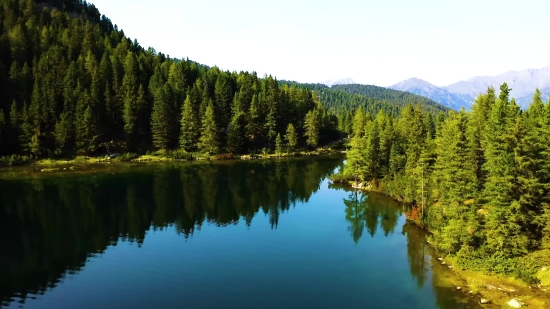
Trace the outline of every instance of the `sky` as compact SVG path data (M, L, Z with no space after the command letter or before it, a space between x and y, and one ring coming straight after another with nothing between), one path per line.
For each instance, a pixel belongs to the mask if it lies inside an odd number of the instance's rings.
M247 0L89 0L131 39L135 39L145 48L149 47L175 58L186 58L210 66L217 65L221 70L257 72L259 76L269 74L281 79L302 82L318 82L349 77L358 83L388 86L412 77L421 78L439 87L480 75L493 76L510 70L535 69L550 65L550 23L548 19L550 0L390 0L279 0L275 1Z

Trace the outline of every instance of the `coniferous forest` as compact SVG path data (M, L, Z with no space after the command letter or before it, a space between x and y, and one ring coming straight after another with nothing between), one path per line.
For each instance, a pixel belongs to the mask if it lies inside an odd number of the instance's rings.
M454 259L463 268L501 273L514 276L530 282L537 281L536 272L550 260L550 103L543 104L539 90L537 90L528 109L522 110L509 96L510 88L503 84L498 95L490 88L476 99L471 112L453 111L436 115L424 113L419 106L408 106L396 118L381 112L374 115L359 110L353 119L353 135L344 172L333 176L334 181L351 181L382 192L414 205L407 213L408 218L427 228L432 233L431 242L441 254Z
M292 151L316 147L337 140L351 132L351 122L355 109L361 106L372 111L384 110L396 115L406 102L422 103L432 112L448 109L424 98L408 94L404 97L383 95L379 90L371 97L334 90L317 89L293 82L279 82L273 76L258 77L256 73L223 71L216 67L208 67L189 60L174 59L151 48L145 49L128 37L93 5L80 0L1 0L0 5L0 122L0 157L5 157L23 156L27 158L60 157L79 155L102 155L112 152L142 153L159 150L175 150L189 152L238 154L281 150Z
M127 37L92 5L78 1L51 1L47 4L30 0L6 0L1 2L0 13L1 24L0 83L3 87L0 102L0 155L19 154L46 157L80 154L99 154L118 149L130 152L179 149L212 153L240 153L275 148L278 135L299 148L314 147L338 138L337 118L326 111L307 88L279 84L272 76L258 78L255 73L222 71L216 67L211 68L186 60L175 60L150 48L146 50Z

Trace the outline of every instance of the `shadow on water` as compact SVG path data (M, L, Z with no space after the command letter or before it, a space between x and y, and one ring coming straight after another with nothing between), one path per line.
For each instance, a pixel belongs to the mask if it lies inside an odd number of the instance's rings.
M410 272L415 281L418 289L429 283L434 292L435 306L442 309L467 308L484 308L495 309L500 307L493 304L486 304L482 306L479 302L479 298L471 294L464 280L437 259L437 254L427 242L427 232L409 220L405 220L400 232L406 237L407 254ZM400 219L404 218L403 205L391 198L379 193L361 193L348 187L337 184L330 184L331 189L344 190L348 192L349 196L343 199L345 206L345 217L349 224L348 231L356 244L364 235L365 229L369 236L373 237L378 233L382 233L386 237L394 233L399 224Z
M61 282L67 274L77 273L84 267L89 257L103 253L108 246L115 246L121 241L125 241L142 244L148 230L161 230L169 226L174 227L181 236L187 239L205 224L220 226L234 225L243 220L247 226L251 225L254 217L261 212L267 215L272 229L276 229L279 222L279 215L287 211L299 202L307 202L313 194L320 189L320 184L341 162L340 158L316 158L315 160L299 159L251 162L217 163L212 164L194 163L171 165L159 165L127 170L123 173L102 173L74 176L70 175L17 180L0 180L0 227L3 234L10 237L0 237L0 307L16 300L24 304L25 299L43 294Z

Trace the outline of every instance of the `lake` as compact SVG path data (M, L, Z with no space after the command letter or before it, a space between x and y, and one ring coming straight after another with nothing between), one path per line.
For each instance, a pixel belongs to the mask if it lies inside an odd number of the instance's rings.
M438 263L425 241L425 234L404 218L402 205L382 195L358 193L331 185L327 177L342 165L342 157L313 157L296 159L208 163L138 164L91 173L33 174L0 180L0 299L2 308L316 308L406 308L431 309L465 308L473 303L447 281L452 272Z

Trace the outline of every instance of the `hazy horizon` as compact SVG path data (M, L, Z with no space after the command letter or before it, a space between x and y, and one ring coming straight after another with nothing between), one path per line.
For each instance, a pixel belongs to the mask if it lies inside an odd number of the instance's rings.
M374 1L344 0L336 2L294 1L263 2L246 0L228 2L220 0L190 1L160 0L155 2L120 0L116 1L92 0L93 4L132 39L136 38L144 48L150 47L176 58L187 58L208 65L231 71L256 71L259 75L270 74L280 79L312 83L350 77L358 83L388 86L413 77L420 78L438 86L443 86L476 76L493 76L512 70L539 69L550 64L546 54L550 47L550 41L541 39L550 35L550 27L546 26L545 12L550 11L550 3L540 0L518 1L431 1L425 0L415 1L397 0L384 2Z

